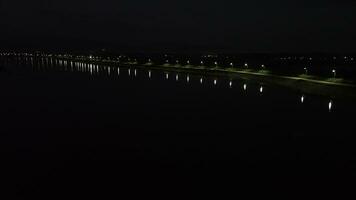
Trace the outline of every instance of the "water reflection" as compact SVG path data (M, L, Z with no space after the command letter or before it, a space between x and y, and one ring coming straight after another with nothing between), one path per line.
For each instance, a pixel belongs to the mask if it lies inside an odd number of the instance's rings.
M331 99L328 105L329 111L330 112L331 112L333 107L333 101Z
M50 58L40 59L27 58L19 59L18 64L26 64L31 67L35 71L45 71L50 70L72 72L82 72L92 76L95 75L107 75L115 74L117 69L117 76L120 76L120 71L122 67L105 66L94 64L82 62L73 61L69 60L62 60ZM210 77L196 76L193 74L183 74L182 80L183 82L186 77L186 81L191 85L198 84L203 84L205 80L208 83L212 81L214 85L218 85L218 81L221 81L220 87L231 88L240 88L241 91L241 84L232 78L230 79L226 78L221 80L218 79L221 77ZM246 81L242 86L243 90L256 93L261 95L266 92L267 88L268 94L272 93L273 89L269 87L265 88L262 83L259 85L249 83L249 87ZM313 100L312 98L301 93L296 95L293 98L297 101L294 103L301 104L306 104L306 97L308 102ZM327 108L330 113L335 109L335 105L333 100L326 101L323 103L319 102L319 105L323 105L325 113ZM124 67L124 73L126 73L126 69L129 76L135 75L136 78L138 72L137 69ZM164 72L160 72L160 76L164 75L162 78L167 80L172 79L174 80L174 73ZM156 71L148 70L148 75L150 79ZM178 82L181 74L176 74L175 78Z

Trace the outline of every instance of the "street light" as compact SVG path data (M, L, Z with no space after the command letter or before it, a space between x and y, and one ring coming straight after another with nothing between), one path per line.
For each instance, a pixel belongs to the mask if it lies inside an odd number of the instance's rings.
M230 65L232 68L234 66L232 62L231 61Z
M336 78L336 70L334 68L332 71L334 78Z
M263 65L262 63L261 68L264 69L265 67L264 63Z
M304 103L305 97L303 94L301 98L301 103Z
M229 87L231 88L233 83L232 82L231 80L229 83Z
M306 76L308 74L308 70L305 66L304 71Z
M248 68L248 64L246 62L244 66L247 68Z
M203 61L200 62L202 66L204 63Z
M243 88L246 92L247 88L247 84L244 84L243 87Z
M218 62L216 62L214 63L216 67L218 66Z
M187 62L188 66L190 63L189 59Z

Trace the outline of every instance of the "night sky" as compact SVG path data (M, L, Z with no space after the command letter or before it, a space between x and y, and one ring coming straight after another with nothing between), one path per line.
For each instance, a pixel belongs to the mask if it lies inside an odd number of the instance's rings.
M249 52L356 52L356 0L300 0L296 1L274 0L181 0L177 1L161 0L62 0L58 1L36 0L0 0L0 40L2 48L10 48L27 47L48 49L63 48L112 48L120 50L149 51L193 51Z

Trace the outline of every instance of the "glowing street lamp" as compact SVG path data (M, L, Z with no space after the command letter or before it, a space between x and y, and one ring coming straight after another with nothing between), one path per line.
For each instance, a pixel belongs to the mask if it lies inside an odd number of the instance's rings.
M231 80L229 83L229 87L231 88L233 83L232 82Z
M304 71L306 76L308 74L308 70L305 66Z
M230 65L232 67L235 65L231 62Z
M202 65L204 65L204 62L202 61L199 63Z
M247 84L244 84L243 87L243 88L246 92L247 88Z
M246 63L243 65L247 68L248 68L248 64Z
M305 97L303 94L301 98L301 103L304 103Z
M263 65L262 63L261 68L264 69L265 67L264 63Z
M263 89L264 89L262 85L260 88L260 93L263 93Z
M217 80L215 78L214 83L214 85L217 85Z
M214 63L216 67L218 66L218 62L216 62Z
M191 81L190 80L190 78L188 74L187 76L187 82Z
M176 60L176 64L179 64L179 60Z
M333 76L335 79L336 77L336 70L334 69L332 70Z
M190 63L189 59L187 62L188 66Z
M201 85L203 82L203 78L201 78L200 81Z

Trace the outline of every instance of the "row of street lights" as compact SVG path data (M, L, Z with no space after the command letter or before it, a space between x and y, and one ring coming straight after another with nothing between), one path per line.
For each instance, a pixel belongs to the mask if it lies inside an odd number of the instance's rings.
M215 67L218 67L219 65L219 64L216 60L214 63ZM229 63L230 68L231 67L234 67L235 66L233 62ZM246 68L250 68L249 67L248 63L244 63L244 67ZM189 60L187 60L186 63L187 65L191 65L191 61ZM204 61L200 61L200 65L202 66L206 63ZM152 64L152 60L150 59L148 59L148 64ZM179 60L176 60L175 62L177 65L181 63ZM263 63L261 66L262 69L265 69L266 67ZM166 60L165 62L166 64L170 64L169 60Z
M331 71L334 78L336 78L337 72L336 74L336 69L332 69L332 71ZM306 67L304 67L304 71L305 75L308 75L308 68Z

